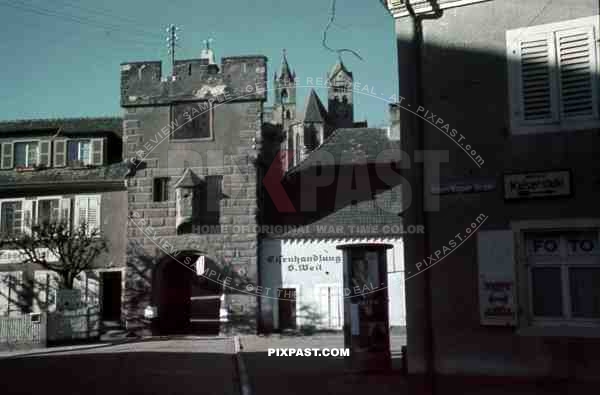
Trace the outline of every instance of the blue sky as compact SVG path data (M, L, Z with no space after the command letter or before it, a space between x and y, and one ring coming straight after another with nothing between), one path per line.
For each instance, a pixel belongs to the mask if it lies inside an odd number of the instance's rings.
M214 37L213 47L219 63L220 57L250 54L266 55L269 60L269 88L272 88L272 74L280 67L282 47L287 49L289 62L302 82L311 77L323 77L336 61L338 56L321 47L322 32L329 19L331 4L329 0L282 1L272 0L214 2L177 0L164 2L141 0L118 1L64 0L0 0L0 49L3 59L0 68L2 79L0 99L0 120L40 118L110 116L120 115L119 98L119 64L123 62L160 59L167 63L169 59L166 46L165 26L173 23L181 27L178 59L198 57L205 38ZM354 49L364 58L363 62L349 54L344 54L344 63L354 74L355 79L385 100L397 92L397 68L393 19L377 0L338 0L335 24L328 30L329 47ZM387 102L357 93L355 97L355 119L369 119L370 125L375 126L387 123ZM302 108L308 89L302 88L297 91ZM324 99L326 92L320 88L317 92ZM170 69L166 64L163 73Z

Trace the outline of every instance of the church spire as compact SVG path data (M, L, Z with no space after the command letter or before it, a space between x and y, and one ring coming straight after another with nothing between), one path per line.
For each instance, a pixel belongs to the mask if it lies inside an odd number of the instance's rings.
M287 53L286 49L282 49L282 61L279 76L279 80L284 80L293 81L295 77L295 73L292 73L292 72L287 59Z

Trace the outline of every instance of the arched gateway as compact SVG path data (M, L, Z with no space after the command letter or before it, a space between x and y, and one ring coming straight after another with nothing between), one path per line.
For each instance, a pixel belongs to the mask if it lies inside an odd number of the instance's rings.
M197 274L196 263L203 256L204 269L220 272L215 260L198 251L183 251L174 256L163 256L153 270L152 293L153 305L157 307L157 317L154 323L153 333L161 335L182 334L209 335L219 335L221 310L223 301L223 286L219 283Z

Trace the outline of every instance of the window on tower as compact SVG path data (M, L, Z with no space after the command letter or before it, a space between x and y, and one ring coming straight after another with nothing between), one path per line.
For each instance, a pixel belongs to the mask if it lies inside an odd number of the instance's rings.
M212 139L212 132L213 114L214 110L211 104L207 102L193 103L177 104L172 107L172 122L171 139L177 140L196 139Z
M281 100L283 103L287 103L288 101L288 95L287 90L283 89L285 90L282 90L281 96Z

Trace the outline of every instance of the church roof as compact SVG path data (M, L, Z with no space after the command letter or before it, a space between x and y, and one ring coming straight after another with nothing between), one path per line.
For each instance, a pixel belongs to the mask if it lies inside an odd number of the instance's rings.
M347 69L341 60L339 60L332 68L329 73L329 80L333 79L340 71L342 71L352 77L352 73Z
M304 118L304 122L326 123L328 115L327 111L316 93L312 88L307 99L307 104L305 110Z

